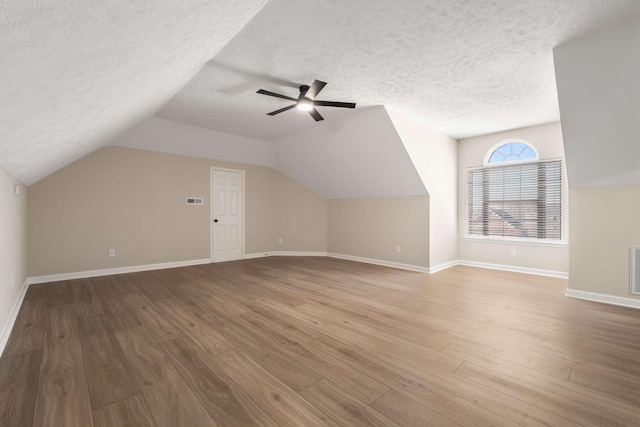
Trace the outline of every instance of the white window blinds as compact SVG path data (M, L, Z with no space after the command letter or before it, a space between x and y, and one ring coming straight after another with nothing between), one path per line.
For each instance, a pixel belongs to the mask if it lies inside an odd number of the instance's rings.
M561 240L562 236L561 226L562 190L561 178L562 172L560 160L470 169L468 173L469 205L469 235L512 237L535 239L548 239Z

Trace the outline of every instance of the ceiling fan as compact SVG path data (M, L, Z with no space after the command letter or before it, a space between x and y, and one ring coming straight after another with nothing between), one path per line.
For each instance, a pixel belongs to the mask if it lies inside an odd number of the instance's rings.
M260 89L256 93L294 101L296 103L287 107L268 113L267 115L273 116L296 107L303 111L308 111L311 116L317 121L325 120L316 109L315 106L330 107L351 108L355 108L356 104L354 103L327 101L316 100L315 98L327 83L315 79L311 86L303 85L299 87L300 93L297 99L295 98Z

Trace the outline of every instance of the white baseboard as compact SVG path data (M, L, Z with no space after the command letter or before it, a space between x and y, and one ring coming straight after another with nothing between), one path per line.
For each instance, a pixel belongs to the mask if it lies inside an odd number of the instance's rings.
M568 273L559 271L547 270L531 268L513 266L470 261L462 260L458 260L457 264L460 265L505 271L529 274L560 278L568 278Z
M389 261L368 258L349 255L333 253L327 253L328 258L329 257L348 260L372 264L401 269L419 272L424 273L430 273L429 268L425 267L412 265Z
M321 256L326 257L328 253L324 252L316 252L294 251L272 251L270 252L247 254L244 255L244 259L251 259L267 257L272 256L303 256L314 257Z
M429 267L418 266L389 261L335 253L304 251L272 251L260 253L245 254L243 259L252 259L273 256L305 256L312 257L325 256L408 270L431 274L458 265L468 266L538 275L562 278L567 278L569 273L554 271L477 262L461 260L452 261L429 268ZM211 263L211 259L201 259L122 267L106 269L38 276L31 277L27 279L28 284L35 284L119 274L147 271Z
M17 299L12 310L8 319L0 336L0 356L3 353L11 332L14 325L21 306L29 286L29 282L27 278L23 284Z
M253 259L265 257L270 256L270 253L256 253L252 254L245 254L243 258L244 259Z
M640 299L636 299L609 295L584 291L569 289L567 289L566 296L574 298L615 305L633 308L640 309Z
M411 265L388 261L361 257L349 255L332 253L328 253L327 256L337 258L396 268L414 271L431 274L459 265L469 266L483 268L522 273L561 278L568 278L568 273L564 272L537 269L485 263L472 261L459 260L455 260L434 266L429 268L420 266Z
M212 263L208 257L207 259L191 260L172 262L131 266L87 271L38 276L28 278L28 283L31 284L54 282L66 280L86 278L120 274L155 270L206 264Z
M433 274L446 269L459 265L459 261L458 260L454 260L452 261L437 265L438 266L431 267L428 269L430 274Z

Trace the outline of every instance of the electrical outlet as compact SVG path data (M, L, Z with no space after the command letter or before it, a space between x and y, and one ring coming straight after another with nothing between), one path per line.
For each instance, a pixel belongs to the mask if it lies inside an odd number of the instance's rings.
M278 240L278 244L283 244L283 238L279 238Z
M116 250L114 249L109 249L109 256L111 257L115 257L116 255Z
M513 247L510 251L511 256L516 256L517 254L517 250L514 248Z
M396 253L399 253L397 254L401 253L401 248L400 246L396 246Z

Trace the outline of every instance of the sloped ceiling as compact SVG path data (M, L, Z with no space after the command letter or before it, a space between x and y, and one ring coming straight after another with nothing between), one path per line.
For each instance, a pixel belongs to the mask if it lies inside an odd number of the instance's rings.
M203 64L212 58L265 4L266 0L225 1L171 0L152 2L109 0L88 3L80 0L38 1L8 0L0 6L0 165L28 185L97 148L118 132L156 111L196 74Z
M319 99L355 101L359 107L382 104L455 138L559 120L551 48L568 40L639 16L640 4L637 0L524 1L496 0L451 1L447 0L328 0L322 1L270 0L227 1L168 0L156 3L109 0L89 3L79 0L41 1L6 0L0 8L0 165L28 185L101 146L121 131L158 111L159 117L260 140L281 139L319 125L298 110L268 118L265 113L284 106L280 100L254 94L259 87L295 95L297 85L319 79L329 82ZM328 122L358 115L358 111L322 108Z
M359 108L351 117L322 122L315 127L276 141L260 141L153 117L146 119L114 139L110 144L120 146L271 167L278 170L327 199L407 196L428 195L427 191L406 149L384 107Z
M570 188L587 187L636 185L640 183L640 19L558 47L554 51L561 109L563 118L562 129L568 176Z
M113 145L174 154L270 167L276 168L274 148L272 141L260 141L244 137L224 133L204 128L192 126L151 116L145 119L119 135L108 143Z
M633 0L591 0L569 1L547 0L474 0L464 1L438 0L325 0L321 1L271 0L251 22L158 113L160 117L258 139L277 139L316 125L306 112L290 111L271 118L265 114L288 105L289 101L254 94L260 88L297 97L299 84L310 84L315 78L329 83L318 99L357 102L359 106L384 105L452 137L459 138L550 122L559 120L552 52L554 46L600 28L627 20L640 12L640 2ZM354 112L322 107L319 111L329 119L344 117Z
M274 142L276 166L283 173L329 199L384 197L427 195L427 190L418 174L406 149L384 107L371 107L360 110L351 117L324 123L309 130L298 133Z

